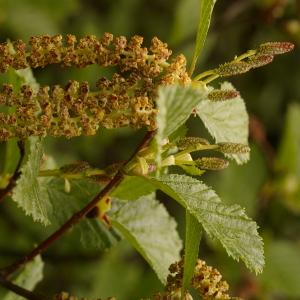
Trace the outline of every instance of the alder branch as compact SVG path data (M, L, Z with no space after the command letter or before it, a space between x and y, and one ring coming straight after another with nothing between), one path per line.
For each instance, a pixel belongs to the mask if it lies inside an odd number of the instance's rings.
M129 159L125 162L123 166L106 186L83 208L77 212L64 224L56 231L45 240L41 243L29 253L18 260L14 263L6 267L1 269L0 274L5 278L6 278L21 267L32 260L37 256L42 253L51 245L62 236L71 228L76 224L82 220L86 214L92 210L97 204L100 200L107 196L111 192L121 183L124 178L123 170L126 165L131 162L134 157L139 153L139 151L147 147L155 135L157 131L148 131L144 138L140 144Z
M20 170L21 164L23 160L25 153L25 149L24 142L25 141L21 140L19 142L18 140L18 145L20 152L20 157L16 168L13 175L10 179L8 184L4 189L0 189L0 203L3 202L6 197L12 190L15 186L18 179L21 173Z
M43 295L40 295L32 292L9 281L2 277L0 277L0 285L20 296L24 297L25 299L32 300L50 300L50 298Z

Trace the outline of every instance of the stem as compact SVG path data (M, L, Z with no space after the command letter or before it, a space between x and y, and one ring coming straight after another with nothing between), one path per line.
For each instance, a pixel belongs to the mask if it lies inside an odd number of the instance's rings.
M201 73L194 77L193 81L197 81L205 77L215 74L215 70L210 70L206 71L202 73Z
M24 298L30 300L50 300L50 298L43 295L39 295L31 292L31 291L25 289L9 281L4 278L0 277L0 285L1 285L7 289Z
M82 209L74 214L71 218L56 231L40 244L29 253L14 263L2 269L0 273L2 276L7 277L18 269L25 264L32 260L38 255L42 253L51 245L76 224L82 220L86 214L94 208L100 200L107 196L111 192L121 183L124 178L123 168L133 160L138 153L138 152L148 146L151 141L155 135L156 131L148 131L143 140L129 159L125 162L123 166L106 186Z
M11 191L15 186L17 180L21 174L20 170L21 164L23 160L25 154L25 150L24 141L20 140L19 142L18 140L18 145L20 152L20 157L17 166L13 175L10 179L8 184L5 188L0 190L0 203L3 202L6 197Z

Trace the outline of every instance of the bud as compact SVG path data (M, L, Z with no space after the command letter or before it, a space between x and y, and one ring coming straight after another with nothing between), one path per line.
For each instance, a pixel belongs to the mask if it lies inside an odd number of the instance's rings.
M71 189L71 185L69 180L66 178L64 180L64 189L65 193L70 193Z
M199 159L198 159L195 161L197 166L201 169L204 170L222 170L228 167L229 163L227 160L221 158L213 157L203 157Z
M294 48L294 44L293 44L289 42L269 42L260 45L258 50L259 52L259 54L268 55L277 55L286 53L292 51Z
M264 66L272 62L274 57L273 55L261 55L259 54L254 56L250 58L249 58L248 62L251 66L252 68L256 68Z
M180 162L192 162L193 160L192 156L188 153L186 153L179 155L175 156L175 161L176 165L178 162L180 165Z
M219 90L216 89L214 90L208 94L208 99L211 101L215 102L229 100L233 99L239 96L240 94L239 92L233 89L231 90L229 89Z
M215 71L215 73L222 77L229 76L231 76L241 74L248 72L251 68L251 65L246 62L242 61L232 61L219 66Z
M223 153L228 154L242 154L250 152L250 150L249 146L245 144L235 143L218 143L217 145L219 146L218 150Z
M177 146L179 150L183 150L194 146L199 144L202 145L208 145L210 144L209 141L203 138L197 137L186 137L182 138L178 141Z

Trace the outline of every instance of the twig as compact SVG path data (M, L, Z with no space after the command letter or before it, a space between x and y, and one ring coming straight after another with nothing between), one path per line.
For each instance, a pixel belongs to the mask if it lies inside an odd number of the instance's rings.
M24 141L20 140L19 142L18 140L18 145L20 152L20 157L17 166L13 175L10 179L8 184L4 189L0 189L0 203L3 202L6 197L12 190L15 187L17 179L18 179L21 173L20 172L21 163L22 163L25 153Z
M50 298L43 295L39 295L21 287L9 281L2 277L0 277L0 285L20 296L24 297L25 299L32 300L50 300Z
M82 209L74 214L70 219L55 232L35 248L31 252L20 259L14 263L0 270L0 274L5 278L14 272L22 266L32 260L38 255L42 253L51 245L72 227L76 224L83 219L84 216L95 207L100 200L105 197L117 187L121 183L124 178L123 169L136 155L137 153L148 145L155 135L156 131L149 131L145 136L143 140L132 155L118 172L106 186Z

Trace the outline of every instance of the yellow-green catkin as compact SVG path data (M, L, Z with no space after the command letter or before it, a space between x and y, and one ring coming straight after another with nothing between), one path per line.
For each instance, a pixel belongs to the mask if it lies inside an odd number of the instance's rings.
M60 35L52 37L47 36L31 37L28 47L23 41L12 42L13 50L8 43L0 44L0 72L6 72L9 67L16 69L44 67L50 64L59 64L63 66L69 66L84 67L88 65L95 64L106 67L111 66L116 67L116 72L110 80L106 78L100 78L97 82L95 91L90 91L90 85L86 82L69 81L66 86L40 87L38 91L33 90L29 85L24 85L20 91L15 91L11 85L4 85L0 94L0 106L12 108L13 113L0 113L0 140L6 140L13 137L24 138L31 136L61 136L72 137L82 135L94 135L99 127L110 128L117 128L126 126L134 128L146 127L149 131L156 128L155 118L157 113L155 101L158 87L177 83L183 85L188 85L191 81L186 71L186 59L182 54L170 59L171 53L166 44L162 42L157 38L153 38L149 48L143 47L143 38L139 36L133 36L129 41L124 37L115 37L111 34L107 33L99 40L94 36L87 36L77 41L75 36L67 35L65 39Z

